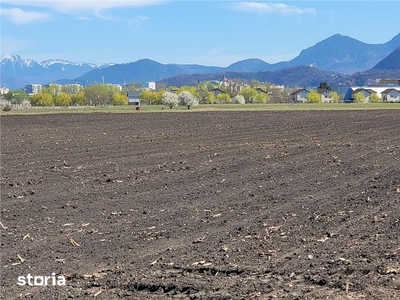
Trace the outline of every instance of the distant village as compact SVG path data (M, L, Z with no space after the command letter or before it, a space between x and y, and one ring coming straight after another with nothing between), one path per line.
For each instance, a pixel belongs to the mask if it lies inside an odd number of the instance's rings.
M40 106L101 105L131 105L162 104L162 94L167 91L175 93L179 93L186 90L193 94L200 104L209 104L216 103L220 104L235 103L280 103L369 103L400 102L400 79L377 79L372 86L331 86L326 82L321 82L319 86L314 88L307 87L287 88L283 85L278 85L256 81L248 82L233 79L229 79L224 75L220 81L199 82L197 86L167 87L163 85L157 86L155 81L144 84L102 84L88 85L72 84L62 85L54 83L49 85L35 84L26 85L23 90L11 91L6 87L0 87L0 107L11 106L17 107ZM88 91L101 86L106 87L109 100L106 95L101 99L91 99ZM43 94L51 94L51 100L48 96L46 102L39 99ZM242 101L236 101L238 96L243 97ZM57 100L58 95L63 95L62 100ZM76 100L79 94L80 100Z

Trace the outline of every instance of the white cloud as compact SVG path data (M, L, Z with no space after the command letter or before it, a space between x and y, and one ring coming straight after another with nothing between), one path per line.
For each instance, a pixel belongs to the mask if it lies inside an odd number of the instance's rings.
M142 23L148 20L150 18L146 16L138 16L132 19L128 20L128 22L132 28L137 29L139 29Z
M5 8L1 8L0 11L0 15L8 17L13 23L20 24L25 24L34 22L38 22L47 20L50 18L49 14L45 13L41 13L29 11L25 11L19 8L10 8L12 9Z
M139 21L145 21L149 19L149 17L145 16L138 16L137 19Z
M88 17L77 17L78 20L85 21L91 21L92 19Z
M127 19L116 15L111 14L107 11L114 8L142 7L156 5L165 3L166 0L87 0L56 0L52 1L34 0L2 0L2 7L8 7L1 10L1 14L9 16L13 21L13 22L18 24L27 23L40 20L44 21L50 19L50 14L56 12L73 16L79 20L84 20L88 21L95 17L111 21L115 21L128 22L132 27L139 28L141 24L150 18L143 16L139 16ZM38 10L43 11L44 12L28 12L21 9L21 7Z
M293 5L289 5L281 3L276 3L254 2L239 2L237 3L233 3L232 6L233 9L245 12L254 13L275 13L283 15L292 14L302 14L307 13L316 14L316 10L312 8L300 8Z
M20 0L2 0L2 3L11 5L16 6L22 6L39 7L43 8L52 9L63 13L86 12L96 12L113 8L124 7L141 7L155 5L160 4L165 2L165 0L98 0L56 0L52 1Z
M121 17L122 16L108 14L104 12L94 12L94 15L98 18L100 18L108 21L121 22L126 22L133 28L138 29L141 25L145 21L149 20L149 17L145 16L137 16L129 18Z

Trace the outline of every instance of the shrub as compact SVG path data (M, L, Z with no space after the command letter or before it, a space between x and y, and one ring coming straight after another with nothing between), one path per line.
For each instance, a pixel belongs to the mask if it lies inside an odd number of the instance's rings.
M6 105L3 109L3 111L7 111L5 112L10 111L12 110L12 108L10 105Z
M222 93L218 94L215 100L215 103L222 104L227 104L231 102L231 99L229 95L227 94Z
M374 93L370 95L370 99L369 97L371 103L382 103L383 101L383 99L378 96L378 95Z
M232 98L232 103L235 104L245 104L245 99L243 95L237 95Z
M354 103L365 103L365 97L363 93L359 92L358 92L354 94Z

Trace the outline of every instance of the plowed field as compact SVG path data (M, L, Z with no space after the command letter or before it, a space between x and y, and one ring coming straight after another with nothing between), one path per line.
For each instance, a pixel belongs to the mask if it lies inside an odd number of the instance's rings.
M121 114L63 114L39 116L2 116L1 124L1 299L29 298L34 299L164 299L168 298L189 299L400 299L400 110L380 111L239 112L143 113ZM53 273L66 278L66 286L19 286L18 276L48 276Z

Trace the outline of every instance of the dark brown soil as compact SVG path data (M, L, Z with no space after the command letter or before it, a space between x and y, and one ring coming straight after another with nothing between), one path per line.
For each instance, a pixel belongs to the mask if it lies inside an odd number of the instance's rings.
M1 118L1 299L31 298L36 299L162 299L170 298L187 299L400 299L400 110L385 111L228 112L101 114L74 114L35 116L5 116ZM54 273L66 276L66 286L38 287L17 285L17 276L46 276Z

